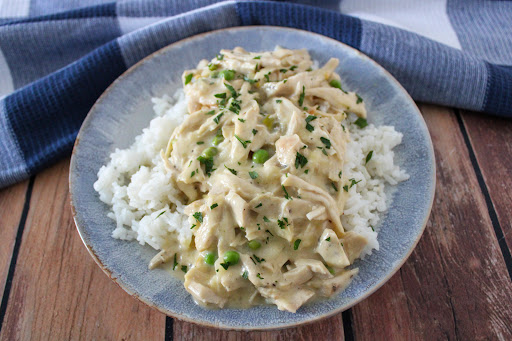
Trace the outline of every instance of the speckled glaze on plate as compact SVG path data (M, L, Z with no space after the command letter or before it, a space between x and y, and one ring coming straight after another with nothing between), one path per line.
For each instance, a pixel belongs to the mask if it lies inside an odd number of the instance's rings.
M283 328L316 321L347 309L367 297L385 283L400 267L410 254L421 236L431 210L435 185L435 164L432 143L424 121L413 100L393 77L376 63L358 51L330 38L304 31L289 28L252 26L226 29L203 34L177 42L151 55L129 69L106 90L91 110L82 126L75 144L70 169L70 186L72 210L80 236L92 256L105 273L127 292L147 304L173 317L207 326L229 329L266 329ZM250 51L272 50L277 45L292 49L307 48L314 59L322 65L332 56L341 60L338 70L345 88L356 91L364 98L370 121L378 125L391 125L404 134L403 143L395 149L395 161L409 173L411 179L386 192L392 196L388 212L381 221L379 234L380 250L362 260L355 261L360 271L346 290L334 298L305 305L294 314L280 311L274 306L260 306L244 310L236 309L209 310L196 305L179 280L162 269L148 270L147 264L157 251L149 247L110 238L116 223L106 216L110 208L100 200L93 188L99 168L108 162L110 153L116 148L125 148L131 145L135 138L154 116L150 97L171 94L181 86L181 75L184 69L194 68L199 60L213 58L221 48L229 49L240 46Z

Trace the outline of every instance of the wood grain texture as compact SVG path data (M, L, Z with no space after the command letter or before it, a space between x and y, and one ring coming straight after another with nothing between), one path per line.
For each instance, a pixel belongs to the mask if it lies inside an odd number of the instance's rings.
M341 314L337 315L319 322L306 325L301 327L265 332L253 332L225 331L203 327L193 324L176 320L174 322L174 340L179 341L183 340L206 341L239 341L243 340L252 341L270 341L307 340L344 340L343 324Z
M165 316L139 302L125 293L106 276L94 262L82 244L71 217L68 189L68 175L69 159L39 174L35 181L31 201L4 322L0 336L2 340L164 340Z
M0 298L3 297L5 286L13 251L19 224L23 209L28 184L28 180L1 190L0 191L0 239L1 243L0 254Z
M489 116L476 113L462 112L461 116L464 123L479 166L488 189L499 222L509 249L512 249L512 134L512 120L508 119L498 118L489 119Z
M422 106L422 110L433 140L436 155L437 173L436 196L431 216L423 236L414 252L398 273L375 294L352 309L355 340L393 340L430 339L434 340L449 339L474 340L491 339L512 340L512 286L497 242L484 199L479 187L456 117L451 111L430 106Z

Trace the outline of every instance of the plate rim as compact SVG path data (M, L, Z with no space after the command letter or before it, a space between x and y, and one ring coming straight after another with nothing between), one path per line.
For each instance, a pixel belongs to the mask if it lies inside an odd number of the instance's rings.
M113 81L98 98L88 112L80 128L73 146L69 169L69 199L73 220L80 238L91 256L100 268L114 283L131 296L150 307L159 311L172 318L202 326L224 330L247 331L279 330L312 324L345 311L371 296L394 276L412 254L423 234L431 214L435 195L437 171L434 148L428 127L416 103L404 87L397 81L393 75L382 66L362 52L340 41L318 33L290 27L267 25L256 25L252 26L236 26L209 31L194 35L174 42L148 55L131 66ZM414 111L418 117L422 127L427 132L428 140L428 149L432 157L431 162L432 167L431 186L429 195L428 212L423 219L421 228L407 253L400 261L395 264L389 274L383 278L373 287L347 305L338 307L326 313L318 315L311 319L306 321L286 323L268 326L244 327L217 325L201 320L195 320L160 307L129 289L126 284L116 278L111 271L104 265L90 245L84 240L83 228L77 220L77 211L75 205L73 175L72 171L76 164L76 152L85 128L92 119L92 115L96 108L119 82L121 82L136 69L148 61L166 52L176 46L198 38L225 31L255 30L263 28L290 31L294 31L315 36L320 39L326 39L336 44L340 44L346 49L350 49L360 58L372 64L383 72L386 77L398 88L413 105Z

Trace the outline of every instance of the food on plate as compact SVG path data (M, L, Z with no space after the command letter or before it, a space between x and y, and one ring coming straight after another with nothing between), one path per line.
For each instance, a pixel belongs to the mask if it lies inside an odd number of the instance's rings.
M109 216L118 223L112 237L147 244L159 251L149 263L150 268L165 267L184 276L184 286L198 304L210 307L248 307L264 303L274 304L281 310L293 312L310 300L331 296L343 290L357 273L354 261L378 248L376 228L381 214L387 209L385 183L395 185L409 176L393 162L393 148L401 143L402 135L389 126L377 127L367 122L364 99L358 94L347 90L336 72L338 59L332 59L318 69L306 50L290 50L277 47L274 51L252 53L239 48L223 50L211 61L201 60L196 69L183 72L184 92L178 91L173 97L153 98L156 116L130 148L113 152L109 163L100 169L94 187L103 202L113 206Z

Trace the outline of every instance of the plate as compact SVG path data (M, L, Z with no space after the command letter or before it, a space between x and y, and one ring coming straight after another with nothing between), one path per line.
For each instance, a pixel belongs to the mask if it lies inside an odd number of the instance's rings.
M358 51L335 40L316 34L295 29L264 26L252 26L226 29L195 36L170 45L145 58L127 71L112 84L98 100L86 118L77 137L70 165L70 188L72 209L78 232L91 255L107 275L127 292L150 306L179 319L212 327L227 329L269 329L290 327L319 320L345 310L369 296L387 281L400 267L411 253L420 238L426 224L433 201L435 184L435 164L432 143L425 123L415 103L397 81L379 65ZM333 298L304 305L295 314L280 311L274 306L260 306L247 309L208 310L196 305L179 280L162 269L148 270L148 263L156 252L148 246L113 239L110 234L115 227L115 222L106 216L110 208L101 201L93 188L99 168L108 162L110 153L116 148L128 148L153 117L151 97L172 93L182 86L181 75L184 69L194 68L199 60L213 58L221 48L231 49L239 45L249 51L273 50L276 45L291 49L306 48L314 59L322 65L332 56L341 60L337 70L346 88L357 92L364 98L370 122L380 125L392 125L403 134L403 143L395 149L395 161L409 173L411 179L401 183L393 190L387 191L391 198L389 210L381 221L379 237L380 249L355 264L361 270L346 290Z

